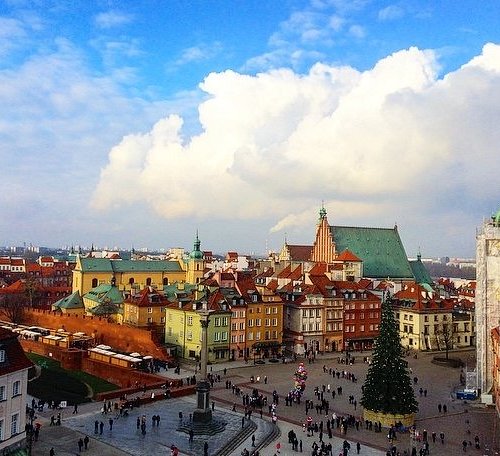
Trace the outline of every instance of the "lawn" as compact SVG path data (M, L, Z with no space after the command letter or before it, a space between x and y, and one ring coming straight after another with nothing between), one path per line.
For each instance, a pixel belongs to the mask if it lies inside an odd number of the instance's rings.
M117 386L95 376L79 371L66 370L61 367L59 362L51 358L47 358L33 353L27 353L28 357L42 368L40 377L28 383L28 393L33 396L46 401L67 401L68 405L78 404L91 401L91 395L101 392L110 391L118 388Z

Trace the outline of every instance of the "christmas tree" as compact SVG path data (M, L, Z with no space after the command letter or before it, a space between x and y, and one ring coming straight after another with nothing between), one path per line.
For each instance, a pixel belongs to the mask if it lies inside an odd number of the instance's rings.
M361 403L364 408L373 411L388 414L408 414L415 413L418 409L418 404L413 390L407 362L404 358L404 352L400 341L398 325L395 320L390 297L386 298L382 304L380 331L377 339L372 357L372 362L368 370L363 389Z

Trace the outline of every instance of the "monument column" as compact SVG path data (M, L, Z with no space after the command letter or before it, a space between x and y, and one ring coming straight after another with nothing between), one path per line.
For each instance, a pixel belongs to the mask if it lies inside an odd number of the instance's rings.
M207 303L203 301L203 307L198 312L200 316L201 332L201 368L200 373L201 377L196 386L197 396L197 407L193 414L193 421L196 423L206 423L212 421L212 412L210 408L210 402L209 398L210 384L207 379L208 347L208 329L210 312L207 308Z

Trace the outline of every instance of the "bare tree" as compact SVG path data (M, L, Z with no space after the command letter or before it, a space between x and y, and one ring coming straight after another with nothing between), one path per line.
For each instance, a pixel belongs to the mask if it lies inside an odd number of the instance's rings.
M34 277L30 275L26 274L25 283L24 281L25 294L28 300L29 307L32 308L38 304L39 299L39 289L40 285L38 280Z
M449 356L449 349L453 349L455 338L455 327L452 322L443 322L436 336L442 341L444 346L446 359L448 360Z
M24 322L26 315L26 300L25 296L17 294L6 294L4 295L0 295L0 310L7 319L11 322L16 324L20 324Z

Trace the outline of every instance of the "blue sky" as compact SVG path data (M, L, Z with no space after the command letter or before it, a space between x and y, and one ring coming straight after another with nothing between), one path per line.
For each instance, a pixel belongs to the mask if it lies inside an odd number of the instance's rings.
M268 248L279 249L285 236L291 244L312 244L318 210L323 200L332 224L388 227L397 223L409 256L421 249L423 256L474 256L476 227L500 206L500 161L498 157L500 106L500 61L499 32L500 3L493 1L447 1L392 2L362 0L256 1L37 1L9 0L0 2L0 155L4 168L0 201L0 245L31 243L38 245L85 245L164 248L180 246L190 248L197 228L205 250L262 253Z

